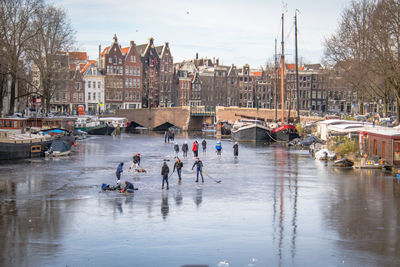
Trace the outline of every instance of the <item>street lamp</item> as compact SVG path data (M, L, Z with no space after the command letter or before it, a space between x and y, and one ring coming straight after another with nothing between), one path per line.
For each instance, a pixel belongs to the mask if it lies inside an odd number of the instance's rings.
M167 107L169 106L167 105L168 103L168 98L166 97L165 96L164 106Z

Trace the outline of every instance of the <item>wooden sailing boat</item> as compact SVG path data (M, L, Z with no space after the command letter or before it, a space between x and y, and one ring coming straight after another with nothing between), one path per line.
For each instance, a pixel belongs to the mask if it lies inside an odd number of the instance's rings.
M276 128L271 132L273 136L271 137L277 141L284 141L288 142L294 139L299 137L298 131L295 126L289 123L289 118L287 124L285 124L285 118L284 114L285 110L284 77L285 66L284 43L284 12L282 12L282 31L281 52L282 50L281 57L281 69L280 73L281 77L281 126ZM297 19L295 24L297 25ZM295 34L297 35L297 30ZM297 36L296 40L297 42Z

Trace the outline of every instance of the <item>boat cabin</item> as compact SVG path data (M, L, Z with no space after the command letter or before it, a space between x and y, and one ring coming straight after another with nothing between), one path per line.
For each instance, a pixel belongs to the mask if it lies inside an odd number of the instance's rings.
M381 128L369 129L368 130L360 131L359 139L360 149L364 153L369 157L378 157L387 164L400 166L400 131L392 128Z
M31 118L27 119L27 127L36 127L41 129L45 129L58 128L65 129L70 131L74 131L76 118L68 117L54 117L46 118L48 117L44 117L42 118Z
M27 119L25 118L0 118L0 129L9 130L19 130L23 129L24 130L27 126Z

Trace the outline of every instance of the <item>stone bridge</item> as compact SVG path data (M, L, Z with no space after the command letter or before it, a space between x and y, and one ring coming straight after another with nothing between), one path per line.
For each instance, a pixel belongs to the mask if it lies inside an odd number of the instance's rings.
M183 107L153 108L151 110L147 109L124 109L116 110L113 116L122 117L126 117L128 121L136 123L151 130L155 130L159 127L165 124L171 124L184 130L201 130L203 123L212 124L215 118L216 121L229 121L233 122L240 119L251 118L251 119L256 118L268 121L274 121L275 115L275 110L267 109L244 108L234 107L217 107L213 110L205 109L200 107L191 109L188 105ZM291 110L291 117L296 116L296 112ZM278 110L278 120L280 120L280 110ZM285 116L287 116L289 112L285 112Z

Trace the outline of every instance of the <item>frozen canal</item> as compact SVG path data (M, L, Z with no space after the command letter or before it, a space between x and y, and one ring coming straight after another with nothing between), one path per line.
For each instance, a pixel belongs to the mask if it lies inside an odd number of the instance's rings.
M162 136L124 135L120 137L92 137L80 143L78 152L68 158L55 160L38 159L0 165L0 266L182 266L186 265L229 266L400 266L400 185L389 175L370 171L336 170L311 159L307 151L288 150L278 146L259 146L239 144L239 160L233 160L231 141L223 141L222 159L218 159L214 151L215 140L209 139L206 156L199 152L206 173L223 182L217 184L206 176L204 185L195 183L195 172L190 171L193 161L192 152L184 164L182 185L178 185L176 173L170 179L170 191L161 190L161 166L164 159L173 159L173 144L165 144ZM128 195L111 192L100 192L100 185L104 183L115 184L115 169L121 160L126 164L121 179L132 181L139 190ZM138 152L142 155L142 166L148 171L145 175L127 172L133 156ZM185 139L191 148L194 137L177 137L180 147ZM172 160L168 165L172 171Z

